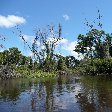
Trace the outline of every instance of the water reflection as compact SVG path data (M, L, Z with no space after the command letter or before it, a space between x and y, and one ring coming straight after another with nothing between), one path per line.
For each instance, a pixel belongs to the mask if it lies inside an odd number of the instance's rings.
M83 77L83 79L81 83L81 87L83 87L83 89L82 93L80 93L76 96L78 100L78 102L80 105L81 112L112 112L112 80L107 79L111 77L104 77L106 78L102 77Z
M0 112L112 112L112 78L108 77L88 77L90 76L85 77L61 76L60 77L51 79L35 79L30 80L26 79L16 79L4 81L0 80Z

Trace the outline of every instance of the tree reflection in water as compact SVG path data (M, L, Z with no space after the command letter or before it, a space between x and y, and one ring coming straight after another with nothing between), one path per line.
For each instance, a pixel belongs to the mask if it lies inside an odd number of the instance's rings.
M83 80L81 82L81 87L83 88L82 92L77 94L76 97L78 100L78 102L80 105L81 112L112 112L112 80L109 81L109 79L100 77L83 77Z
M25 112L54 112L52 111L59 112L112 112L112 78L100 77L92 77L88 76L80 77L61 76L57 78L47 79L37 79L33 80L25 79L17 79L4 81L0 80L0 112L13 112L11 111L18 112L18 111Z

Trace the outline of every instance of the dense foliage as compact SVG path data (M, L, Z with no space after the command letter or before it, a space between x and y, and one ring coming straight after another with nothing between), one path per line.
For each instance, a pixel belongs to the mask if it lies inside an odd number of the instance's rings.
M81 33L78 37L78 43L76 47L75 46L75 51L82 54L84 57L93 58L109 58L111 56L111 52L112 48L111 50L112 42L111 44L112 39L112 35L104 32L103 30L92 29L85 35L81 35Z
M75 51L82 55L83 55L84 58L80 61L79 69L80 73L84 74L95 75L101 75L101 74L106 75L108 75L106 74L111 75L112 71L112 57L111 59L112 55L112 35L104 32L103 30L92 29L85 35L81 35L81 33L78 37L78 43L75 48Z
M84 62L81 62L79 68L81 74L88 75L112 75L112 58L106 58L104 59L96 58L94 59L90 59Z
M19 49L14 47L12 48L7 49L9 50L5 50L2 52L0 52L0 67L5 67L5 71L10 70L15 73L19 73L23 76L21 77L42 77L51 76L55 76L57 72L61 70L62 71L67 71L69 67L70 68L75 68L75 67L77 64L78 60L75 59L75 57L71 56L64 57L60 55L58 55L56 54L54 59L50 60L47 56L45 59L42 65L38 60L34 60L30 57L29 57L22 55L21 51L17 50ZM74 62L73 60L74 58Z
M54 27L55 26L49 26L45 29L41 29L35 30L35 37L31 47L25 39L24 36L19 28L17 28L19 32L19 37L23 40L25 44L27 44L32 53L33 53L33 57L24 56L18 48L14 47L8 49L1 52L0 53L0 74L2 74L1 70L2 72L8 69L12 72L16 74L16 73L20 73L23 77L46 77L47 75L51 76L55 76L54 74L61 71L64 73L64 72L71 71L80 74L98 75L103 74L107 74L111 75L112 73L112 35L102 30L97 29L90 25L91 29L84 35L80 34L78 37L78 41L76 46L75 47L74 51L83 56L83 59L79 60L78 60L73 56L63 56L55 53L57 47L59 43L62 39L61 35L62 31L61 25L59 24L57 32ZM2 70L3 66L5 69Z

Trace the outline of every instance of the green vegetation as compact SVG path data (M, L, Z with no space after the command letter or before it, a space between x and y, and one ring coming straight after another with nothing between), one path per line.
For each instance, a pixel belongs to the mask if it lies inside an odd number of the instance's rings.
M100 28L95 28L95 26L94 25L90 25L87 21L86 25L89 27L89 31L84 35L80 34L78 37L78 42L76 46L75 45L75 50L73 50L83 56L83 58L84 59L80 60L80 63L76 69L76 72L77 70L80 74L97 75L111 75L112 73L112 68L111 70L112 66L112 35L108 33L107 33L103 30L102 29L102 25L100 21L100 20L102 16L101 17L100 13L98 9L98 19L97 17L98 21L99 21L97 26Z
M75 49L76 52L81 53L84 57L85 58L109 58L111 55L112 46L111 48L112 35L104 32L103 30L92 29L85 35L81 35L81 33L78 37L78 44Z
M9 75L12 74L11 76L12 78L12 76L16 77L16 73L18 76L31 78L34 77L34 78L41 77L53 77L57 75L61 72L59 71L65 71L61 73L64 73L70 71L74 68L76 67L77 63L79 63L79 62L75 57L71 56L66 56L66 57L56 54L55 51L56 48L62 38L61 37L61 27L59 23L58 31L55 31L54 27L50 26L45 30L40 30L35 31L35 35L36 35L33 43L31 47L28 44L21 33L21 31L18 32L20 33L19 35L23 40L25 44L27 44L29 48L32 52L33 53L33 57L29 57L22 55L21 51L19 51L19 49L14 47L3 51L4 52L0 52L0 64L1 68L0 72L1 72L3 78L6 77L10 77Z
M52 64L50 60L50 63L48 58L47 60L47 56L44 62L43 63L43 64L40 63L36 60L34 60L30 57L25 56L20 53L22 52L17 49L19 48L12 47L14 48L10 48L7 50L2 51L4 52L0 52L0 62L1 68L4 67L5 67L5 71L10 71L16 74L20 74L22 78L23 77L31 78L46 77L53 77L57 75L58 73L58 71L66 71L70 70L67 68L70 68L75 67L75 66L78 61L78 60L75 59L75 57L71 56L64 57L60 55L55 55L55 60L52 60ZM70 64L72 61L72 65ZM74 62L74 66L73 64Z
M41 29L35 30L35 37L32 45L30 46L24 38L23 34L22 34L20 29L17 27L18 33L19 31L19 36L24 42L26 44L33 54L33 57L29 57L22 55L21 50L20 52L18 48L13 47L3 51L4 52L0 52L0 74L5 74L4 76L11 73L16 74L20 74L17 76L26 77L51 77L55 76L59 73L63 74L65 73L69 73L95 75L102 75L100 74L107 75L111 75L112 73L112 35L102 30L102 25L99 21L98 26L101 28L96 29L93 25L89 25L87 21L86 25L91 29L84 35L79 33L77 45L75 47L74 51L78 53L79 55L83 56L83 59L79 60L78 60L73 56L63 56L55 53L56 49L56 48L62 38L61 33L62 33L62 29L60 23L57 30L56 31L54 26L49 26L45 29ZM99 20L101 19L101 15L99 13Z
M112 71L112 43L111 45L112 41L112 35L104 32L103 30L91 29L91 31L90 31L85 35L81 35L81 33L78 37L78 43L75 49L75 51L83 55L84 59L80 61L79 69L80 69L79 71L84 74L93 75L101 75L101 74L106 75L108 75L106 74L111 75Z
M80 73L81 74L86 75L84 74L89 75L112 75L112 58L105 58L103 59L97 58L93 59L88 59L87 61L83 62L81 62L78 68Z

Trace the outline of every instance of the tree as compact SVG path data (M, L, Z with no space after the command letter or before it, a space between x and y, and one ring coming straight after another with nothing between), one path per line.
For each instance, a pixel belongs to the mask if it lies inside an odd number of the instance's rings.
M60 55L58 57L57 65L57 69L60 70L66 71L67 67L65 63L65 57L64 57Z
M4 65L9 64L9 51L8 50L4 50L2 53L3 55L2 64Z
M65 63L67 66L67 68L74 68L79 64L79 60L78 60L73 56L66 56L65 59Z
M20 60L21 55L21 51L18 50L18 48L14 47L10 48L9 49L9 55L8 53L9 57L8 55L9 61L9 63L13 64L18 65Z
M21 50L20 52L18 49L19 48L13 47L11 48L10 48L7 50L2 51L4 52L0 52L0 54L3 66L4 65L9 65L14 64L15 65L19 65L22 58Z
M94 57L105 58L110 57L110 55L112 54L111 51L112 46L111 48L112 35L107 33L106 34L104 30L102 30L102 26L103 26L101 22L102 15L100 14L100 10L98 10L98 16L96 20L98 21L93 21L93 24L88 24L90 23L86 20L88 19L84 19L87 21L84 24L89 28L89 32L84 35L80 34L78 37L78 45L76 46L74 51L75 51L82 54L85 57L91 58Z
M41 67L44 71L51 71L54 67L55 69L54 65L55 67L55 54L54 56L56 47L58 45L60 40L62 39L61 36L61 27L59 23L58 30L59 31L55 31L55 30L54 26L48 26L47 29L39 29L35 31L36 36L32 45L32 51L34 55L39 62Z
M0 52L0 65L4 64L3 63L3 54L4 53Z
M74 51L75 51L82 54L86 57L90 58L94 57L105 58L110 57L110 54L109 49L111 46L112 35L105 33L103 30L91 29L85 36L80 34L78 37L78 42L77 46L76 46Z

